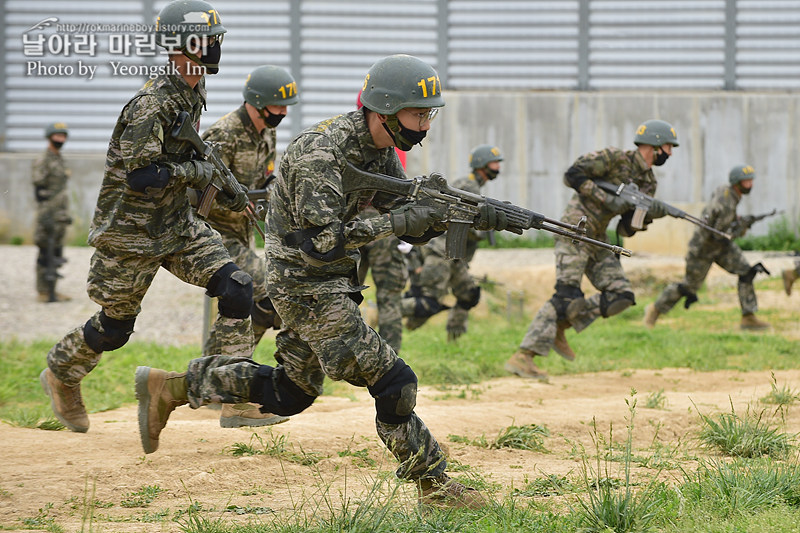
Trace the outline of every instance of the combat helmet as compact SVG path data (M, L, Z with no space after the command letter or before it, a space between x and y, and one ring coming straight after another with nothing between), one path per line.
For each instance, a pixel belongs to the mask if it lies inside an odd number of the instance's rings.
M256 68L249 74L246 80L243 91L244 101L258 109L262 109L269 105L281 106L297 104L299 100L297 85L291 74L281 67L270 65L264 65Z
M68 128L66 123L62 122L55 122L46 126L45 131L45 138L49 139L53 134L61 133L68 136L69 134Z
M472 169L480 169L486 167L487 164L494 161L503 161L502 155L498 147L488 144L483 144L471 149L469 162Z
M203 37L217 37L217 43L221 43L222 37L227 31L222 24L220 16L211 4L202 0L174 0L165 6L161 11L156 21L156 34L157 44L171 51L180 51L196 63L206 66L210 74L218 72L219 51L202 57L196 55L201 51L196 49L188 50L190 44L192 48L199 47L199 39Z
M753 167L749 165L737 165L732 168L729 174L729 181L732 186L739 183L742 181L756 178L755 171Z
M430 65L415 57L403 54L398 54L383 58L372 65L365 78L361 95L361 103L368 109L383 115L393 115L402 109L410 107L425 108L438 108L444 106L441 84L437 72Z
M654 119L650 119L639 125L636 131L634 142L637 146L642 145L650 145L655 147L659 147L665 144L670 144L675 147L679 146L677 135L673 126L665 121Z

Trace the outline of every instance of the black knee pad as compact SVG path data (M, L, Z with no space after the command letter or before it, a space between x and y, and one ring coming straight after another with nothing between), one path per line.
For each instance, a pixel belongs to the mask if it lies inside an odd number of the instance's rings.
M763 264L759 262L751 267L746 274L739 276L739 283L748 284L752 284L754 277L760 272L765 274L770 275L770 272L765 268Z
M480 300L481 290L480 286L475 286L470 288L468 292L467 297L463 299L458 299L456 305L461 308L468 311L474 307L478 304Z
M91 349L97 353L116 350L126 344L133 332L135 318L126 320L119 320L108 317L101 311L99 319L104 331L102 333L93 326L91 319L84 324L83 333L85 342Z
M266 328L280 329L281 320L269 298L265 298L256 303L254 300L251 312L251 318L254 326L257 325Z
M570 303L574 300L584 299L584 294L579 287L574 286L559 282L557 282L555 288L556 289L555 293L551 298L551 302L556 311L558 321L562 321L567 320L567 309Z
M261 365L251 383L250 392L250 401L261 405L261 413L271 413L283 416L290 416L300 413L311 405L316 397L307 394L289 379L282 367L275 368L265 365Z
M443 305L434 298L425 296L415 297L414 317L421 318L428 318L438 313L443 310L448 309L448 307Z
M600 297L600 307L601 315L606 318L620 313L629 307L635 304L635 297L633 292L625 291L620 293L603 291Z
M253 303L253 284L251 276L231 262L219 269L212 277L207 286L207 294L211 297L219 297L218 308L221 315L230 318L243 319L250 316Z
M680 283L678 287L679 294L685 298L684 303L684 308L689 309L691 305L697 302L698 300L696 293L692 292L686 284Z
M372 386L368 387L368 391L374 397L378 421L389 424L401 424L406 422L410 419L416 403L417 385L417 378L414 372L402 359L398 359L392 368L377 382Z

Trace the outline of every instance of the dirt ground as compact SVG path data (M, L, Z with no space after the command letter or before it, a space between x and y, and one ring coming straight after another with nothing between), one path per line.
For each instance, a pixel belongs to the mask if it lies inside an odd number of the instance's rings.
M352 506L396 467L375 436L373 403L366 392L355 388L343 395L323 397L301 415L271 429L220 429L216 410L182 407L173 414L156 453L144 456L139 440L135 405L90 415L91 429L85 434L27 429L0 424L3 459L0 465L0 529L24 528L23 520L52 518L67 531L81 531L83 513L94 512L92 531L134 532L179 531L179 526L168 519L197 505L227 520L267 519L257 514L274 512L303 517L347 499ZM650 454L656 441L681 455L695 453L698 409L707 414L730 411L731 402L740 413L770 392L770 372L696 372L684 368L655 371L616 372L552 377L548 384L508 377L470 386L465 394L423 386L416 410L440 441L448 445L452 464L464 465L498 489L498 498L546 473L576 478L582 465L575 452L582 446L592 451L591 427L593 418L602 435L613 425L615 441L624 438L630 390L639 390L634 447ZM0 274L6 285L0 296L0 338L5 339L57 338L84 321L97 309L83 291L91 249L70 247L59 290L73 297L69 303L37 304L32 297L35 248L0 246ZM160 272L137 320L135 339L178 344L199 343L203 308L203 290L188 286ZM504 288L526 294L525 312L530 315L552 291L554 278L551 250L480 250L472 271L505 283ZM507 449L491 450L448 441L448 435L493 439L504 427L536 423L547 426L552 434L544 442L550 454ZM250 439L255 432L267 443L280 438L296 452L316 453L323 458L314 467L266 456L234 457L229 448L236 443L251 443L261 450L264 446ZM631 279L645 285L647 280L678 277L683 269L682 257L641 256L623 261ZM800 308L800 289L788 299L776 283L775 290L759 290L760 307L795 312ZM163 489L149 506L128 507L121 505L146 486ZM792 258L779 254L756 255L775 275L792 264ZM800 370L774 372L778 384L800 389ZM735 285L735 278L715 269L707 280L710 287ZM666 401L664 409L644 408L646 396L663 389ZM800 412L790 409L786 418L787 432L800 432ZM777 333L800 342L797 326ZM413 501L412 486L401 485L401 497ZM364 468L363 453L378 464Z

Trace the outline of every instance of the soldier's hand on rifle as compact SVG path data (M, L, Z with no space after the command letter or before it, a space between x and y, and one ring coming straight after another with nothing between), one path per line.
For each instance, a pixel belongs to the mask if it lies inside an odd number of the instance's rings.
M216 196L216 201L221 206L236 212L240 212L245 210L249 203L249 198L246 190L241 186L239 190L231 197L227 191L223 191Z
M149 193L149 189L163 189L167 184L170 177L170 173L168 168L164 166L159 166L154 163L149 164L151 165L133 170L126 175L126 179L129 186L132 190L141 193Z
M480 206L480 211L474 222L474 228L481 231L485 231L494 230L501 231L506 229L508 225L507 217L505 213L496 209L492 204L485 203Z
M625 198L616 195L605 190L605 195L604 206L611 211L618 214L628 211L634 207L634 204L629 201Z
M392 225L393 233L398 236L403 236L420 237L430 227L436 223L444 219L444 215L439 208L414 204L408 204L400 208L390 211L390 218Z
M185 172L185 177L187 184L196 189L204 190L219 173L215 166L210 162L202 160L191 160L183 164Z
M668 210L667 205L657 199L653 199L653 200L647 212L648 217L653 219L660 218L667 216Z

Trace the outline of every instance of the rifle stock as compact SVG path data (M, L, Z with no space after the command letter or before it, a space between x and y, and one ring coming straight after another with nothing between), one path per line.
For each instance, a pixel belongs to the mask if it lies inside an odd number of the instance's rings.
M507 202L450 187L443 176L437 173L425 176L406 179L365 171L356 167L348 162L345 170L342 174L342 185L344 194L362 190L375 190L394 195L401 199L422 205L446 205L447 243L447 259L462 259L466 251L467 230L473 226L483 204L489 204L506 215L508 223L506 230L520 235L527 229L545 230L571 239L575 242L579 241L603 248L619 255L632 256L632 251L587 237L584 219L577 225L573 225L549 218L541 214Z

